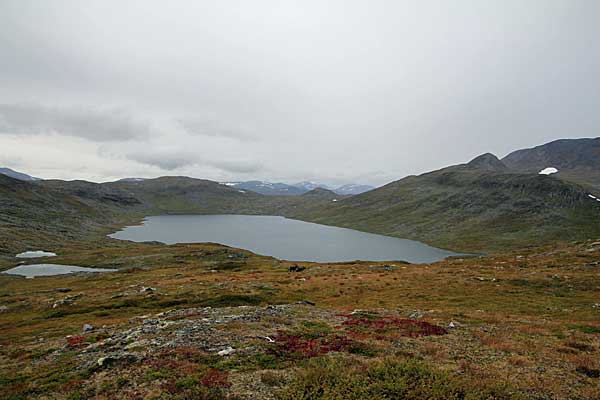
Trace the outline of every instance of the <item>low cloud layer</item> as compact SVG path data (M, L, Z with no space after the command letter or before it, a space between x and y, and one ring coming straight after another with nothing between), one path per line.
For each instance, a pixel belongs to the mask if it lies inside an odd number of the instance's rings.
M130 113L122 109L96 109L84 107L52 107L36 104L0 104L0 133L37 135L35 134L54 134L79 137L94 141L118 141L137 139L142 140L150 134L150 130L147 124L134 118Z
M109 180L132 176L186 175L216 180L322 181L333 186L349 183L383 184L403 177L466 161L488 151L501 157L513 150L563 138L598 136L600 99L599 2L590 0L418 1L357 0L253 1L179 1L167 4L158 0L102 1L80 0L1 0L0 9L0 163L43 178Z
M247 174L259 172L263 166L258 161L241 159L237 160L214 158L214 156L206 155L202 156L197 152L193 152L188 150L178 149L163 150L151 152L142 150L127 154L126 158L144 164L160 168L161 170L172 171L185 167L196 166L209 166L230 173L240 173Z

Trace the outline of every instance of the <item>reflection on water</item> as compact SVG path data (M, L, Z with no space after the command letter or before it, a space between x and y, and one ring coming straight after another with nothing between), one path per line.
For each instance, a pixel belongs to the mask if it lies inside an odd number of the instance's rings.
M119 271L115 269L93 268L53 264L33 264L31 265L21 265L5 271L3 273L23 276L27 278L58 275L81 272L88 273L114 272Z

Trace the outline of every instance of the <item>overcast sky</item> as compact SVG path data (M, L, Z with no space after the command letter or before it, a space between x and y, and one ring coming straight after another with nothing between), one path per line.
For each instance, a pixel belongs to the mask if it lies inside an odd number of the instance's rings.
M126 177L182 175L218 180L257 179L292 182L309 179L335 184L353 182L379 185L406 176L466 161L485 151L502 156L515 149L529 147L559 138L597 137L600 125L600 1L556 0L386 1L369 0L225 1L0 0L0 165L41 177L103 181Z

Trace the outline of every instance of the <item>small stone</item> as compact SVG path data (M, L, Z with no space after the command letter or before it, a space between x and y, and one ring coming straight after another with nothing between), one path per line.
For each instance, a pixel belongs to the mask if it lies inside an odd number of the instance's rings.
M111 359L107 357L101 357L97 360L97 364L100 366L104 366L107 361L107 360Z
M1 306L0 307L0 313L3 312L9 311L7 310L9 309L8 306L4 305L3 305Z
M124 347L126 348L124 349L129 350L137 348L145 347L148 345L148 341L146 340L139 340L141 341L136 341L129 344Z
M83 332L90 332L94 330L95 329L92 325L87 323L83 325Z
M303 305L307 305L314 306L317 304L309 300L300 300L302 301L299 301L295 304Z
M236 351L235 350L235 349L231 347L227 347L227 348L222 350L216 353L220 356L226 356L231 354Z
M452 329L456 328L456 324L455 323L451 321L448 326L448 328Z
M424 315L421 311L415 310L411 312L408 315L410 319L419 319L423 317Z

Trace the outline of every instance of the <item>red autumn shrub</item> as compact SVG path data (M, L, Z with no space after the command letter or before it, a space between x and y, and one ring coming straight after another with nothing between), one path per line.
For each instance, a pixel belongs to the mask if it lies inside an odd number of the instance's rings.
M359 315L346 315L347 320L341 324L355 334L367 334L375 333L378 337L383 339L388 335L412 337L418 337L436 335L442 335L447 334L447 330L443 328L425 321L421 321L412 319L404 319L392 316L378 317Z
M83 345L85 342L85 337L83 336L68 336L66 339L69 347L77 347Z
M331 352L337 352L344 351L350 348L354 342L347 338L339 335L333 335L323 336L316 338L305 338L299 335L289 335L280 331L275 339L276 347L273 352L280 356L295 358L309 358L324 354Z

